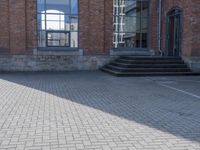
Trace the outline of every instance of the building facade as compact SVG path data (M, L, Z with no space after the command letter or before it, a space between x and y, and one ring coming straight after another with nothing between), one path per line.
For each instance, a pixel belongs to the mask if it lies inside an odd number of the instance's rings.
M106 63L120 55L149 55L172 56L181 56L189 64L192 69L200 70L200 0L192 0L188 1L184 0L56 0L0 0L0 70L3 71L48 71L85 70L95 70L102 66Z

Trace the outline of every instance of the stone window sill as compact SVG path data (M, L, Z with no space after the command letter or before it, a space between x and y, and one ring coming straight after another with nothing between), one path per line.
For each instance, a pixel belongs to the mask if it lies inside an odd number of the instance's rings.
M60 47L56 48L55 46L55 48L51 47L52 48L40 48L34 49L33 53L35 54L33 55L48 55L63 56L68 55L72 56L76 55L74 56L81 56L83 55L83 51L82 49L74 48L64 48Z
M150 55L150 51L147 49L130 49L126 48L128 49L118 48L114 48L116 49L112 49L110 50L110 54L111 56L126 55L148 55L146 56Z

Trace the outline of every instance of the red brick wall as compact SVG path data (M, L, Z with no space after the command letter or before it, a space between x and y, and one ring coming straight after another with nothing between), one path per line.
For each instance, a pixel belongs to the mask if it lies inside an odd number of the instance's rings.
M200 56L200 36L199 38L200 32L200 18L199 20L200 12L200 1L198 0L193 0L189 1L185 0L165 0L164 2L163 0L162 23L162 49L165 50L166 50L166 18L167 14L172 8L177 7L181 8L183 12L182 17L182 25L183 29L182 36L182 55L185 56Z
M112 46L112 21L113 15L112 10L113 4L112 0L79 0L79 7L80 19L79 21L80 33L79 37L80 41L80 48L85 49L84 53L87 55L100 54L107 54L111 48Z
M26 0L26 42L27 52L30 53L32 52L32 49L37 47L37 32L36 27L37 29L37 25L36 18L37 20L36 14L37 10L36 12L37 7L36 4L36 0Z
M158 0L151 0L150 7L149 13L150 12L149 18L150 16L149 21L150 25L149 27L150 29L149 28L150 33L148 34L150 34L149 39L149 43L150 49L152 49L157 50L158 48Z
M89 22L89 10L88 12L89 8L89 0L79 0L79 46L83 49L88 51L90 46L89 45L90 42L89 37L89 27L90 29Z
M31 53L33 48L37 47L36 16L36 0L0 0L0 15L5 17L0 17L0 49L2 53L5 52L13 54L24 54ZM84 53L88 55L104 54L108 53L112 46L112 8L113 4L112 0L79 0L80 14L80 34L79 38L80 42L80 48L85 50Z
M189 56L191 53L191 25L190 27L191 23L190 21L191 17L191 6L190 1L180 0L169 0L167 1L163 1L163 6L162 27L163 27L162 30L162 49L166 51L166 19L167 14L172 8L177 7L181 8L183 10L182 19L183 26L182 41L182 55L187 56Z
M1 14L0 23L0 53L23 54L28 54L32 53L32 49L37 47L36 14L36 0L0 0L0 16ZM79 44L80 48L84 50L84 55L95 55L100 54L104 55L109 54L109 51L112 47L112 37L113 27L112 23L113 19L113 0L79 0L80 25ZM162 33L162 49L165 50L166 48L165 40L166 38L166 15L169 11L169 10L175 6L179 6L183 11L183 26L182 53L185 56L193 56L200 55L200 0L163 0ZM158 49L158 0L151 0L150 9L150 35L149 39L150 49Z
M191 56L200 56L200 1L198 0L191 0L191 8L192 8L191 10L193 14L191 18L192 36L192 45Z
M11 53L18 53L25 52L26 50L26 22L25 18L26 16L25 12L26 8L25 5L25 1L23 0L17 0L19 1L13 0L9 0L9 21L10 43L10 49Z
M0 3L0 17L1 15L0 20L0 52L3 53L8 53L9 51L9 27L8 23L9 25L8 4L8 0L1 0Z
M32 49L36 47L37 46L36 41L36 1L34 0L1 0L0 3L0 16L1 14L0 23L0 53L21 54L26 54L32 52Z
M104 12L105 18L105 31L104 29L105 35L105 40L104 38L105 44L104 53L107 53L108 54L110 49L114 48L113 47L113 43L112 45L113 41L113 0L105 0L105 14Z

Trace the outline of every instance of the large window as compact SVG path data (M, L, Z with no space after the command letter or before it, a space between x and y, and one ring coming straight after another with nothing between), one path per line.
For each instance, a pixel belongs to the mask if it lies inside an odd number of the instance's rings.
M148 46L148 19L149 5L149 1L147 0L114 0L114 9L113 13L114 17L114 29L113 42L114 48L147 48Z
M68 47L77 48L78 46L78 0L37 0L37 11L38 17L37 15L38 21L38 47Z

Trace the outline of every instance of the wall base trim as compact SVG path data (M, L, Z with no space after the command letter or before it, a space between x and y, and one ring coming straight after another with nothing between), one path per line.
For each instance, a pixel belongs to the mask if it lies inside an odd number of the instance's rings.
M43 49L34 49L33 52L34 55L49 55L60 56L64 56L62 55L66 56L70 55L71 56L75 56L73 55L78 56L82 56L83 54L83 50L81 49L71 49L73 48L67 49L63 49L49 48L45 48Z
M101 55L93 56L64 56L58 55L60 56L50 55L0 55L0 71L64 71L85 70L96 70L98 69L115 58L115 57Z

